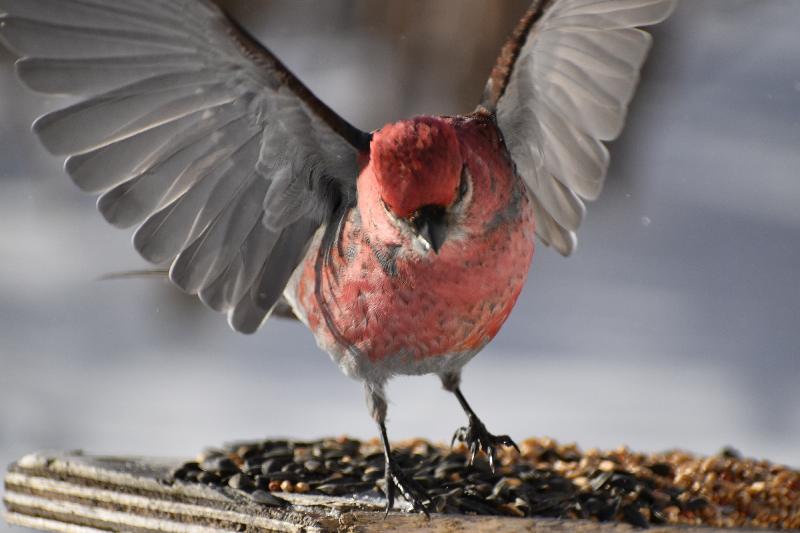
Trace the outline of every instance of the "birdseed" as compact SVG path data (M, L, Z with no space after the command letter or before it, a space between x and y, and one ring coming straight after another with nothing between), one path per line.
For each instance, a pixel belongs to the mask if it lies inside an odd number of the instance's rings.
M600 521L622 521L638 527L667 524L743 527L800 528L800 472L764 461L745 459L729 448L712 457L699 457L678 450L655 454L634 453L624 446L613 451L583 450L572 444L561 445L550 439L529 439L520 443L520 454L507 448L499 451L496 473L492 471L484 455L477 456L474 465L467 465L467 449L461 444L452 449L418 439L394 444L393 453L397 464L428 492L435 513L590 519ZM343 437L306 442L277 440L238 444L204 451L196 460L183 464L171 474L174 480L218 487L230 487L249 495L253 502L280 507L289 504L270 492L291 492L345 496L384 493L384 456L378 439L363 442Z

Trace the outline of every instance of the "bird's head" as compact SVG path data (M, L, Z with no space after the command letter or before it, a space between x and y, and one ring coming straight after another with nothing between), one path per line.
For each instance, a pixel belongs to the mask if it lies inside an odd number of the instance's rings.
M372 140L370 156L380 199L392 216L405 223L431 248L437 253L447 236L447 224L448 210L458 201L463 163L459 140L453 126L444 120L433 117L420 117L388 125L375 133Z

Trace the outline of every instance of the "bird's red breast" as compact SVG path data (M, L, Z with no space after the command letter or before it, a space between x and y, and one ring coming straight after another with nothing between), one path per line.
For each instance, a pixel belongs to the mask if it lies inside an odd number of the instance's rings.
M381 199L381 184L372 159L359 176L358 207L350 212L342 229L341 239L321 273L319 299L315 293L317 244L310 249L296 283L296 301L321 346L332 354L353 348L375 364L399 354L414 359L477 351L494 337L510 313L525 281L534 249L534 220L525 184L516 176L494 123L482 117L444 119L456 135L470 184L460 189L461 196L451 208L450 235L438 253L422 250L410 234L402 231ZM327 307L330 320L325 320L322 307ZM390 159L381 153L380 164L384 164ZM380 168L378 172L385 173L392 169Z

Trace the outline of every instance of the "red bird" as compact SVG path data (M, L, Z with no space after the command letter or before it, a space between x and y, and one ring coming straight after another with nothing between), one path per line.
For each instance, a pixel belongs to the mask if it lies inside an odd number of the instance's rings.
M169 279L213 308L226 313L233 329L252 334L273 312L292 313L310 328L319 344L347 374L364 382L369 409L380 429L386 456L387 513L398 488L416 510L425 511L426 495L393 461L386 432L384 383L394 375L436 373L465 409L469 423L454 436L493 461L496 447L515 444L509 437L490 434L459 391L460 369L494 337L510 313L526 279L534 250L534 234L565 256L573 252L586 201L599 196L609 159L603 142L618 137L651 40L640 28L666 19L678 0L535 0L502 51L476 111L463 116L418 117L388 125L370 134L354 128L316 98L284 65L209 0L0 0L0 37L18 55L17 74L35 92L83 97L81 102L39 118L32 127L47 150L66 158L65 170L82 190L100 194L97 207L109 222L120 227L138 226L132 243L147 261L170 265Z

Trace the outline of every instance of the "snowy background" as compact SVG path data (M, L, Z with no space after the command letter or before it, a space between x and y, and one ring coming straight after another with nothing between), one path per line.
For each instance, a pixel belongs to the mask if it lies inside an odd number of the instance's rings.
M567 260L540 246L519 305L495 341L465 369L463 391L491 429L521 438L544 435L590 447L614 447L623 443L644 451L678 447L709 454L729 444L749 455L800 466L800 59L800 3L784 0L687 0L669 23L657 28L655 46L623 137L611 146L613 160L607 190L590 209L577 254ZM25 93L14 80L10 55L0 51L0 465L36 449L82 449L96 453L190 456L205 446L235 439L272 436L375 435L359 384L344 377L299 324L273 321L250 338L230 331L222 318L160 280L96 281L104 273L145 267L129 245L129 235L106 225L88 197L75 188L28 131L31 120L60 102ZM226 2L238 19L278 54L324 100L363 130L412 114L465 112L474 108L496 51L528 2L523 0L316 1L241 2ZM464 419L456 400L441 390L435 377L397 379L390 386L390 437L447 440Z

